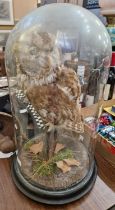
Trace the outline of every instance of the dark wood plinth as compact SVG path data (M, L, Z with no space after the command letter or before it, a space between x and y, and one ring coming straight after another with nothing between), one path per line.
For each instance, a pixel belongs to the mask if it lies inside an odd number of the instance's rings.
M0 159L0 210L106 210L112 206L115 202L115 169L105 160L97 153L96 152L96 157L98 169L98 175L95 184L91 192L79 200L70 204L65 205L61 206L53 206L40 204L35 202L31 200L25 196L17 189L12 180L11 173L11 159Z

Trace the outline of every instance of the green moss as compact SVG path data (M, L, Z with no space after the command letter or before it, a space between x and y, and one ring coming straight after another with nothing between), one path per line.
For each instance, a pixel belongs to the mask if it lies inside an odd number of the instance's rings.
M55 154L52 158L47 161L43 161L39 159L36 159L35 162L33 160L33 175L44 176L46 176L51 175L55 173L57 169L56 162L61 161L65 159L68 159L73 158L73 154L72 150L68 149L64 149L66 150L61 151L57 154Z
M24 148L27 152L29 150L32 145L33 143L34 145L34 141L32 140L30 140L26 142L24 146Z

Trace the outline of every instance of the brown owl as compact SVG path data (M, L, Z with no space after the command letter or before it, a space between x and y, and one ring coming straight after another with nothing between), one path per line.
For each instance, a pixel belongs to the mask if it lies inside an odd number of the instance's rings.
M74 130L78 132L82 132L83 128L83 126L81 118L80 108L77 101L80 95L80 86L79 81L76 74L74 70L63 67L62 68L60 67L58 72L56 69L57 73L57 74L55 82L51 84L39 85L35 85L32 87L27 89L27 90L26 94L28 99L32 105L39 114L46 124L50 123L56 126L62 126L69 127Z

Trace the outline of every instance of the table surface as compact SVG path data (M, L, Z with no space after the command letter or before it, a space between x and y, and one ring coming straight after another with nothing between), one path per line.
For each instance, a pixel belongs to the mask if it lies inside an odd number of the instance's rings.
M54 206L46 205L35 202L28 198L19 191L15 186L12 180L11 173L11 159L0 159L0 210L106 210L112 206L115 202L115 168L114 168L105 160L97 153L96 152L96 157L98 168L98 175L94 186L90 193L89 193L85 196L79 200L70 204L59 206Z

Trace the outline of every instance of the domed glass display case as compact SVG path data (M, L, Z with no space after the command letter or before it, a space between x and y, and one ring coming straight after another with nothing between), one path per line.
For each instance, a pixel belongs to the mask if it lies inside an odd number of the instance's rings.
M111 44L109 36L104 26L96 16L81 7L69 4L51 4L39 8L33 11L21 20L15 27L9 37L6 48L6 66L10 90L10 95L12 107L12 112L14 120L15 134L17 145L17 152L13 162L12 173L13 179L18 188L29 197L37 201L50 204L63 204L78 199L89 191L92 187L96 178L96 165L94 159L94 154L96 127L98 123L98 109L96 109L91 119L93 119L93 127L90 129L87 125L87 120L83 115L83 107L88 107L103 98L103 92L101 87L106 84L111 56Z

